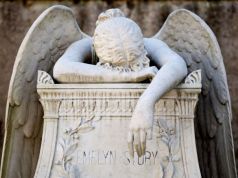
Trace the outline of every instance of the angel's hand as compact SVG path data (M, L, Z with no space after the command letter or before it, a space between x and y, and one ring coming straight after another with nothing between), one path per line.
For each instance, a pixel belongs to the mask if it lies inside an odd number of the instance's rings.
M104 82L139 82L143 81L147 79L152 79L157 74L158 70L155 66L150 67L144 68L142 70L138 71L126 72L112 71L107 69L101 68L102 72L101 70L100 74L102 77ZM104 73L105 73L105 75L101 75ZM109 73L110 71L110 75Z
M144 68L140 71L136 72L135 79L136 82L142 81L146 79L150 79L154 78L158 71L157 67L153 66L151 67Z
M128 139L128 144L129 152L132 157L134 157L134 150L136 151L139 157L145 154L146 148L146 140L152 138L152 134L153 116L153 107L146 107L146 102L145 105L140 105L142 104L137 105L135 110L132 116L129 128Z

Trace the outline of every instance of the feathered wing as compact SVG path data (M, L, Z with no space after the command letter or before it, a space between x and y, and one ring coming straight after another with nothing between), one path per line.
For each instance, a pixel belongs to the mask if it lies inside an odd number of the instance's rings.
M41 134L43 119L43 111L40 103L39 103L36 89L37 79L37 71L42 70L52 74L52 69L55 62L63 53L68 46L73 42L82 38L86 37L86 35L82 33L77 24L74 16L72 12L69 8L62 6L53 6L42 13L33 24L26 35L19 49L14 66L10 84L7 103L4 145L2 157L1 174L1 178L28 178L33 177L39 154L42 132Z
M200 166L202 177L211 178L221 177L222 178L232 178L236 177L236 171L233 146L233 139L231 129L231 121L232 117L230 97L228 88L226 74L220 49L215 36L206 23L199 17L187 10L181 9L170 14L162 28L154 37L167 43L169 47L170 47L185 59L189 73L200 68L202 71L202 92L199 98L195 119L196 135L196 141Z

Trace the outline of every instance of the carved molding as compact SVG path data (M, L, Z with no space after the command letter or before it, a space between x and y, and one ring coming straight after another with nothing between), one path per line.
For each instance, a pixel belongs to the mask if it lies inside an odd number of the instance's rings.
M139 98L139 97L134 89L134 93L127 90L117 94L109 90L99 91L93 95L86 90L81 90L78 92L74 92L74 100L66 99L62 100L61 104L59 108L59 117L70 117L74 118L83 117L90 115L95 115L103 117L120 117L125 117L129 119L132 115L134 109ZM197 94L188 94L181 91L182 95L177 97L176 93L171 92L170 97L166 96L163 98L156 104L155 108L158 108L153 115L157 116L172 117L179 116L184 118L188 118L193 119L193 109L192 109L195 105L197 101ZM97 100L100 96L104 96L104 99ZM184 98L187 98L186 102L183 102ZM142 94L142 91L138 91L138 93ZM173 100L176 96L178 100ZM126 95L129 93L131 95ZM67 98L73 98L68 95L70 97ZM67 94L63 96L65 97Z
M59 118L59 114L58 113L61 101L60 99L50 98L51 99L46 100L48 99L40 99L40 101L42 105L44 110L44 114L43 118L46 119L57 119Z
M200 89L201 87L201 81L202 83L201 74L201 70L197 70L192 72L185 78L184 83L179 84L176 88L185 88L189 89L196 88ZM50 84L54 84L54 80L52 78L47 72L38 70L38 76L37 85L42 87L42 86ZM78 85L82 85L80 84L60 84L59 88L70 88L68 87L75 88L82 88ZM141 88L145 89L150 84L143 84L145 85L140 85L144 87L139 87L137 88ZM87 84L92 86L94 85L92 84ZM108 85L106 84L101 84L104 85ZM53 88L55 88L54 86Z
M195 71L194 71L187 76L185 80L185 84L191 84L189 85L197 84L201 84L202 80L201 82L201 70L200 69Z
M140 85L142 84L99 84L101 85L93 84L71 84L47 85L53 82L52 78L45 71L39 71L38 80L38 92L41 96L41 100L45 113L45 117L56 117L54 118L63 117L85 117L89 115L108 117L131 117L137 101L142 93L147 88L148 84ZM189 109L195 107L198 99L197 96L201 89L201 70L197 70L188 75L184 83L181 84L176 88L181 89L179 96L175 89L172 90L163 97L156 105L157 110L155 112L155 116L179 116L185 118L193 118L194 109ZM120 92L119 92L113 88L121 88ZM57 110L57 115L53 115ZM172 110L167 108L174 108ZM178 98L175 101L174 98ZM186 99L186 102L183 100Z
M44 71L38 70L37 84L39 85L42 84L54 84L54 82L52 78L48 73Z

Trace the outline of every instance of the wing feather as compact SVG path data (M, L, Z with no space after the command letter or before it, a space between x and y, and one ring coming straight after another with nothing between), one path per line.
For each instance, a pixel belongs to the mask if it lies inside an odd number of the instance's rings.
M202 72L202 92L199 98L198 106L197 108L195 122L198 155L202 174L203 177L217 177L232 178L237 176L236 172L233 145L233 141L231 129L231 112L230 99L226 76L223 60L219 46L215 36L206 23L199 17L187 10L181 9L171 13L162 28L154 37L159 39L165 42L174 50L185 59L189 73L200 68Z
M38 96L36 91L37 71L39 70L43 70L51 73L53 66L56 61L70 44L77 40L87 37L79 28L72 12L70 9L64 6L53 6L42 13L33 24L26 35L19 49L14 66L9 88L5 126L5 136L0 177L5 178L26 178L33 177L37 162L40 148L43 110L38 100Z
M29 96L25 96L27 97L25 98L24 99L21 103L19 107L18 105L16 109L18 123L20 126L24 125L26 121L27 115L28 117L28 113L29 109L28 111L29 101L28 103L29 99Z

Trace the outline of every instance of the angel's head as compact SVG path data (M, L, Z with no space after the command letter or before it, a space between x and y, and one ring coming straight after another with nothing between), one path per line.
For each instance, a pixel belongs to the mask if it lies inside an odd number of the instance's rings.
M119 9L117 8L113 9L109 9L104 12L100 13L96 22L96 26L100 24L100 23L105 21L106 20L110 18L117 17L125 17L124 13Z
M127 18L125 18L123 13L118 9L111 9L101 14L104 15L99 15L97 27L96 27L93 39L93 42L96 53L99 58L99 65L106 65L111 67L128 71L138 71L145 67L149 67L149 60L146 55L147 55L144 45L143 36L141 30L137 24L133 21Z

